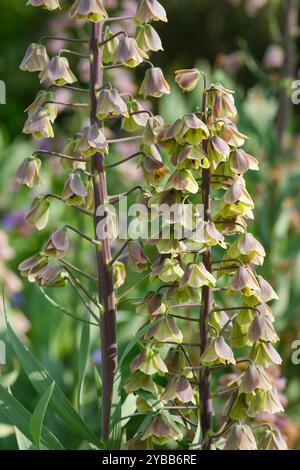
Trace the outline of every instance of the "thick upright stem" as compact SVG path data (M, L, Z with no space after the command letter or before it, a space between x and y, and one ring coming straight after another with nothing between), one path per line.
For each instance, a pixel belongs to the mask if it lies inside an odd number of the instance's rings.
M111 256L110 240L106 239L102 241L102 246L96 249L98 269L98 282L99 300L104 308L104 312L101 316L100 326L101 340L102 388L103 386L102 401L102 438L104 442L108 441L110 429L110 418L114 376L117 365L116 315L116 305L114 288L112 267L110 266ZM97 90L103 85L102 58L102 48L97 46L102 39L102 24L91 24L90 52L91 54L90 73L91 107L91 114L90 116L91 124L98 122L96 114L97 104ZM108 201L106 177L104 166L104 155L100 153L96 153L93 158L92 167L94 176L93 181L95 205L95 214L94 218L95 226L95 236L97 240L97 224L101 221L102 217L97 216L97 208Z

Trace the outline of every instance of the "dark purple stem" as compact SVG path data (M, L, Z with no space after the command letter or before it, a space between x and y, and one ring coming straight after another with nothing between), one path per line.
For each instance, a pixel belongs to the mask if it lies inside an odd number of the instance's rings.
M99 300L104 308L104 312L101 316L100 325L101 337L102 381L102 438L104 442L108 442L110 430L110 420L113 388L114 376L117 366L116 314L116 304L114 288L112 267L110 266L111 256L110 240L106 239L102 241L102 247L96 250L98 269L98 282ZM103 83L102 62L102 48L98 46L102 39L102 24L91 24L91 31L90 46L91 60L90 69L91 111L90 118L91 124L98 122L96 114L97 104L97 89L101 88ZM97 232L96 228L102 217L97 216L96 212L98 207L108 201L106 177L104 166L104 155L100 153L96 153L93 158L92 166L95 207L94 223L95 227L95 237L97 240Z

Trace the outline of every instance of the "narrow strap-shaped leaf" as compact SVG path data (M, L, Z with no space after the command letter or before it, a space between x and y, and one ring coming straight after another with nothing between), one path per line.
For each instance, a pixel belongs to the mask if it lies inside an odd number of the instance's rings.
M78 359L78 408L81 412L82 404L82 400L84 383L89 355L90 345L90 329L89 324L84 324L82 327L79 352Z
M0 411L11 424L17 427L24 436L31 441L32 439L29 427L32 415L19 401L0 385ZM43 425L41 432L41 442L50 450L64 450L63 446L60 443L56 437Z
M37 448L40 449L41 439L41 434L45 416L49 403L52 394L55 386L55 381L50 386L45 392L40 399L32 415L30 423L30 430L33 441Z

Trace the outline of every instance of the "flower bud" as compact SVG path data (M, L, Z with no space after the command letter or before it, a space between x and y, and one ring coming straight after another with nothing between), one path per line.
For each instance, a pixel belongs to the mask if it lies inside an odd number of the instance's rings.
M82 158L82 156L78 150L77 145L78 147L78 141L80 140L81 136L76 136L76 138L74 138L68 139L65 147L63 151L64 154L73 157L78 158ZM80 169L85 170L86 168L86 163L84 162L74 161L66 159L61 159L61 163L63 167L64 168L70 170L75 170Z
M230 166L233 171L237 174L243 174L249 170L259 170L259 167L257 159L256 159L241 149L237 149L233 151L232 151L230 155Z
M125 266L122 262L118 261L116 261L113 266L113 273L114 285L115 289L119 289L124 283L126 278L126 270Z
M150 291L143 300L137 303L136 311L138 315L146 314L150 316L151 318L155 318L160 315L164 314L166 311L166 306L164 302L161 294L156 293L152 291Z
M145 341L149 340L153 338L157 341L162 343L167 342L167 343L171 341L179 344L183 341L183 336L181 332L177 326L173 317L169 317L163 314L155 325L151 327L145 335Z
M104 89L100 92L97 104L97 118L101 120L110 117L116 116L120 116L129 117L126 103L120 96L116 89Z
M59 0L27 0L29 1L25 4L28 5L30 5L35 7L39 7L40 5L43 9L50 10L54 10L58 8L60 8Z
M30 188L32 188L40 183L39 170L40 170L41 162L38 158L31 157L25 159L18 169L17 168L16 176L18 183L26 185Z
M41 109L41 108L47 111L48 113L49 119L51 123L55 123L54 122L57 116L57 105L54 103L49 103L43 104L47 101L50 100L50 101L54 100L55 96L55 94L51 92L43 90L41 90L37 95L33 103L28 106L25 110L28 114L29 115L33 114L37 109Z
M50 61L44 69L39 75L41 83L48 80L53 84L57 86L63 86L67 84L71 84L77 81L76 77L71 70L67 58L58 56L54 56Z
M157 98L161 97L164 94L170 94L170 87L168 83L165 79L163 73L161 69L157 67L150 67L146 72L145 77L141 85L139 93L145 97L150 96Z
M76 149L85 157L89 157L93 156L96 152L103 153L108 153L109 147L106 139L103 133L100 129L97 124L93 124L90 126L85 128L82 135L79 139L77 143Z
M114 34L108 27L106 33L104 40L107 41L104 45L103 48L103 54L102 61L105 65L106 64L113 62L114 56L119 44L119 39L117 36L113 38ZM109 41L107 40L110 39Z
M178 376L180 377L175 377L170 380L161 398L162 401L166 401L177 400L182 403L187 403L192 402L190 403L196 404L192 388L188 380L185 376Z
M187 286L194 288L199 288L205 285L207 286L214 287L216 283L216 280L211 273L207 270L202 262L196 264L189 264L186 269L180 281L180 288Z
M63 272L59 266L49 264L43 268L35 274L35 281L39 286L44 287L63 287L67 284L68 278L67 273Z
M131 265L136 272L142 272L146 270L147 270L149 264L149 260L146 254L143 246L141 242L137 241L133 241L128 244L129 255L129 261Z
M61 258L65 256L68 250L69 244L69 242L67 234L65 229L60 229L53 232L48 241L44 250L47 255L52 257Z
M46 227L49 217L49 210L50 204L47 198L41 197L36 197L33 201L30 209L26 217L26 221L29 226L36 227L39 231Z
M131 364L131 371L132 373L140 371L147 375L153 375L157 373L162 376L169 372L163 360L160 357L158 351L151 349L146 349L141 353L134 359Z
M282 435L278 429L269 429L264 431L260 438L258 444L259 449L264 450L274 450L272 451L281 450L288 450L287 444L286 443Z
M236 363L234 357L233 351L232 350L225 341L223 337L219 336L218 338L209 340L202 355L200 359L201 364L208 367L213 365L224 364L228 365Z
M234 258L238 259L244 263L242 264L247 264L251 263L257 265L262 265L266 254L263 247L255 238L251 233L246 232L238 237L235 241L230 247L227 252L226 258Z
M23 71L35 72L43 70L49 62L49 59L45 45L32 43L29 46L21 63L19 68Z
M48 264L48 259L43 253L39 253L25 260L19 264L18 268L22 276L27 277L30 282L34 282L34 279L35 273L39 271Z
M136 22L141 23L147 23L153 21L160 21L167 22L166 12L163 6L156 0L140 0L136 13L135 18Z
M67 180L64 187L62 195L62 199L69 205L75 205L79 206L84 205L86 196L87 196L87 191L85 186L82 181L81 176L77 173L70 176Z
M257 450L257 447L255 439L250 427L247 425L242 425L239 423L237 424L233 424L228 431L225 444L224 450Z
M163 49L162 44L160 37L154 28L149 24L145 24L138 26L136 33L136 40L138 45L142 50L146 52L151 51L156 52Z
M205 123L194 114L190 114L186 115L182 122L182 127L177 137L177 141L181 144L187 143L191 145L196 145L200 144L204 140L206 140L209 136L209 131Z
M90 21L94 23L98 23L103 21L108 18L108 14L103 4L103 0L76 0L71 8L70 12L71 16L75 19L82 19Z
M54 136L54 132L52 127L50 118L49 114L47 110L43 108L38 108L31 114L29 116L24 125L23 133L28 134L32 134L36 139L53 138Z
M211 87L207 90L208 100L208 106L212 111L212 115L216 118L234 118L237 114L236 108L234 104L234 100L232 95L233 91L224 88L221 84L211 85Z
M179 70L175 71L175 81L182 90L186 92L190 92L191 91L195 88L199 81L201 77L201 72L197 69L181 69L183 70Z
M119 44L115 52L114 58L114 62L120 63L128 67L134 68L141 64L145 59L149 59L149 56L141 49L138 46L135 39L124 36L119 40Z

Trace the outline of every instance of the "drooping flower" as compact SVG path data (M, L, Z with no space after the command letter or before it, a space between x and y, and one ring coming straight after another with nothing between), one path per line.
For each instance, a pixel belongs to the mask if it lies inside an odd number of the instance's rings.
M36 227L38 230L42 230L47 225L49 217L49 210L50 204L48 199L43 197L36 197L33 201L30 209L26 217L26 221L28 225L32 227Z
M200 144L204 140L206 140L209 136L209 131L205 123L195 114L190 114L186 115L182 121L182 125L180 130L177 136L176 135L176 140L181 144L185 144L196 145Z
M29 188L33 188L35 186L39 184L40 180L39 169L40 171L41 162L38 158L34 157L29 157L24 160L17 170L16 175L17 181L21 184L27 185Z
M46 109L42 108L38 108L29 115L24 125L23 133L28 134L32 134L35 138L39 139L48 138L54 138L54 132L52 127L49 113Z
M150 316L152 318L154 318L165 313L166 313L166 306L164 302L161 294L151 291L150 290L142 301L138 302L136 309L137 314L146 314Z
M119 289L124 283L126 278L126 269L124 263L123 263L120 261L116 261L113 266L113 273L114 285L115 289Z
M57 258L61 258L65 256L68 250L69 244L69 242L67 234L65 229L58 229L53 232L48 241L46 245L44 250L47 255L50 256Z
M31 115L39 109L43 109L47 111L49 118L50 122L53 124L57 116L57 107L56 103L52 102L55 98L55 94L52 91L40 90L35 99L25 110L25 112L27 112L29 116Z
M139 93L144 96L145 99L148 96L158 98L165 94L170 94L170 87L168 83L164 77L162 70L158 67L150 67L146 72L145 77L141 85Z
M63 287L67 284L68 280L68 274L62 270L60 266L49 264L43 268L35 274L34 279L35 282L42 287Z
M226 258L235 258L241 260L245 265L250 263L258 265L262 265L266 254L263 246L256 239L251 233L245 232L237 238L233 244L229 248L226 255Z
M146 270L148 268L149 264L149 259L146 254L143 246L141 242L137 241L132 241L128 244L129 256L129 260L131 264L131 265L136 272L142 272Z
M49 57L46 50L45 45L32 43L29 46L21 63L19 68L23 71L33 72L42 71L46 66L49 62Z
M93 155L97 152L102 153L108 153L109 147L108 143L103 133L97 124L93 124L90 126L85 128L82 135L78 140L76 146L77 150L85 157L89 157Z
M229 90L225 88L220 84L211 85L207 91L208 99L208 105L211 110L214 117L217 118L233 118L237 115L237 111L234 102L233 96L233 91Z
M165 364L159 355L159 352L153 349L148 348L141 353L132 361L131 366L131 370L134 374L134 372L140 371L147 375L153 375L157 373L162 376L169 372Z
M226 161L229 157L230 153L230 148L229 146L224 140L217 136L213 136L208 142L207 151L209 159L214 162Z
M266 429L268 430L264 430L259 439L258 444L258 448L261 450L269 450L273 451L280 450L288 450L287 444L283 437L281 433L278 429Z
M119 44L119 39L116 35L114 38L114 34L107 26L107 28L104 40L105 40L105 45L104 43L103 50L102 61L105 65L106 64L113 62L114 57L116 51Z
M167 22L166 12L163 6L156 0L140 0L138 7L136 12L135 19L138 23L147 23L153 21L160 21Z
M84 19L92 22L97 23L101 22L108 18L108 14L103 4L103 0L76 0L71 8L70 12L71 16L75 19Z
M158 415L154 417L141 438L144 441L150 438L155 443L159 445L163 445L167 443L170 439L177 440L182 440L182 434L174 424L169 422L169 420L161 415Z
M27 277L30 282L34 282L34 279L35 273L39 271L48 264L48 257L43 253L39 253L25 260L19 264L18 268L22 276Z
M54 56L42 71L39 76L42 83L48 80L53 84L57 86L62 86L67 84L71 84L77 81L76 77L71 70L67 58L58 56Z
M148 119L148 115L143 106L138 100L132 98L126 102L128 110L129 118L122 118L122 129L128 132L134 132L141 127L145 127L147 123Z
M85 203L85 199L87 195L87 191L85 186L82 181L81 176L77 173L69 176L65 184L61 198L69 205L76 205L80 206Z
M192 91L197 85L201 77L201 72L197 69L180 69L182 70L177 70L175 73L175 81L178 85L183 91L188 92Z
M192 402L190 403L196 404L195 398L193 392L193 390L186 376L181 375L181 376L171 378L161 397L161 401L166 401L177 400L182 403L187 403Z
M207 344L203 353L200 359L201 364L208 367L213 365L224 364L228 365L229 364L235 364L234 354L232 350L225 341L223 337L221 335L215 339L211 339Z
M212 274L207 270L202 262L196 264L189 264L186 269L180 281L180 288L187 286L194 288L199 288L205 285L207 286L214 287L216 283L216 280Z
M184 191L188 193L196 194L199 190L199 186L193 175L191 171L183 169L181 170L176 170L170 177L164 189L167 191L173 189L180 191Z
M144 60L149 58L145 51L144 51L138 46L136 41L134 38L130 38L124 35L119 41L118 47L116 49L114 57L114 61L122 64L128 67L132 67L132 68L136 67L144 61Z
M183 276L184 272L180 265L178 260L174 258L170 258L162 256L152 265L152 269L151 276L153 277L157 277L163 282L168 283L177 281Z
M170 317L166 315L162 315L152 327L148 331L145 335L145 340L155 339L157 341L162 343L171 341L180 344L183 339L183 335L177 326L175 322L173 317Z
M127 106L125 102L121 97L116 89L103 89L100 93L98 98L97 107L97 116L99 120L104 119L110 117L116 116L120 116L129 117L128 112Z
M54 10L61 7L60 6L59 0L28 0L26 5L30 5L35 7L39 7L40 5L43 9L50 10Z
M257 448L256 442L253 434L250 427L248 425L244 424L237 423L232 425L227 433L224 450L256 450Z
M142 50L146 52L151 51L156 52L163 49L162 44L160 37L154 28L149 24L145 24L138 26L136 33L136 40L138 45Z

